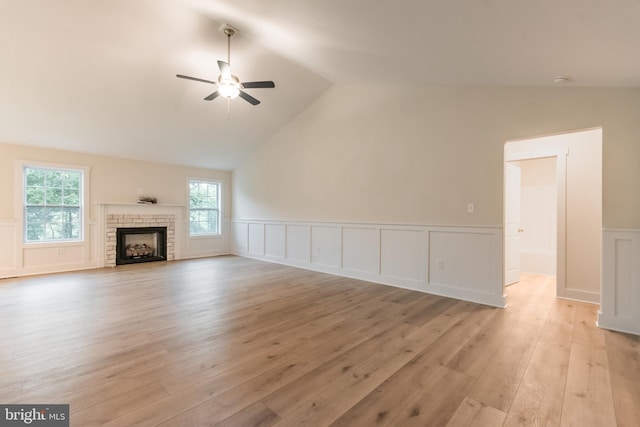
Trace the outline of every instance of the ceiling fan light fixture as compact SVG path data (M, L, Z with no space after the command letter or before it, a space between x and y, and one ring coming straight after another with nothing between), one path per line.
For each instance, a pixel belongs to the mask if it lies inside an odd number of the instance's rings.
M231 83L223 83L219 84L218 92L223 96L229 99L233 99L237 97L238 96L240 92L239 88L235 85Z

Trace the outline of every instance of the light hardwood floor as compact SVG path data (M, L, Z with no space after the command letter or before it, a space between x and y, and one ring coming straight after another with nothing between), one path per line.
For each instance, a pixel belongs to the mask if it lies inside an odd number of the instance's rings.
M0 281L0 403L70 403L72 426L327 426L612 426L640 426L640 338L595 328L597 306L554 298L554 281L540 276L526 276L521 283L507 288L509 308L501 309L236 257L215 258L129 266Z

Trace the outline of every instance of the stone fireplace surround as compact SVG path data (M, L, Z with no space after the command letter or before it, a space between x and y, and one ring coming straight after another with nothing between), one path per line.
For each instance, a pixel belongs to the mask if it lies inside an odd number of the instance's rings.
M103 262L101 266L112 267L116 265L116 247L117 241L116 228L163 227L167 227L167 261L180 259L180 241L176 238L178 229L182 226L184 206L178 205L151 205L119 203L101 203L99 209L101 219L98 224L102 224L102 231L98 231L98 235L102 237L103 243L98 246L98 260Z

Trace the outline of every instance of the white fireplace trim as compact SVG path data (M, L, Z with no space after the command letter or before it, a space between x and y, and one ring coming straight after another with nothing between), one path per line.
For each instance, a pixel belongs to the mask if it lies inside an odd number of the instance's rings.
M178 260L182 258L182 242L184 234L185 205L159 204L114 203L97 203L98 213L98 226L96 242L96 256L98 267L115 266L115 227L144 227L167 226L167 260Z

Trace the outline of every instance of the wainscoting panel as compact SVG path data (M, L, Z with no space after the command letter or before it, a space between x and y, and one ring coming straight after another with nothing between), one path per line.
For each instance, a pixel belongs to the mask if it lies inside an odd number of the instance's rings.
M500 228L490 227L450 227L410 225L318 223L247 220L234 220L235 235L233 253L244 256L395 286L501 307L505 305L502 283L502 232ZM248 230L248 246L244 243L247 239L244 230ZM260 248L267 248L261 253Z
M265 255L265 234L264 230L265 224L261 223L249 223L249 242L248 246L249 252L253 255Z
M81 243L74 245L69 244L62 246L44 246L40 245L36 246L25 246L23 250L23 264L31 269L38 270L43 267L48 267L62 265L68 265L79 264L81 267L84 263L85 245Z
M443 289L458 295L463 299L461 295L478 294L474 299L485 299L502 292L502 286L497 287L495 282L501 279L498 264L495 260L495 255L501 252L501 241L496 238L496 232L448 229L450 230L429 231L429 283L432 288Z
M598 318L598 326L609 329L640 335L640 230L605 230L603 234L603 276L601 286L601 303Z
M286 234L285 249L287 259L294 262L310 263L310 247L311 243L310 230L310 226L308 225L287 224L285 229Z
M394 279L404 283L408 287L420 287L424 288L426 285L426 266L428 242L427 240L428 234L424 231L412 229L382 228L380 237L381 265L380 271L381 275L389 279Z
M379 274L380 256L380 232L378 228L368 228L352 227L342 227L342 267L347 270L369 274Z
M340 267L341 252L340 239L340 229L338 226L326 225L311 225L311 242L312 248L311 263L321 266L337 268Z
M281 258L281 259L285 258L285 242L286 238L285 231L285 226L282 224L265 224L265 253L268 257Z

